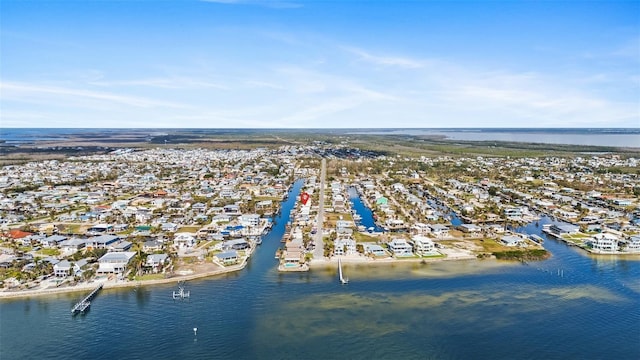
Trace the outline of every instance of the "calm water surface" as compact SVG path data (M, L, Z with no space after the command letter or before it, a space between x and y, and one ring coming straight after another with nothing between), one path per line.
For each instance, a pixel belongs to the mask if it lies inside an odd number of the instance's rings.
M347 286L339 285L335 269L325 269L299 274L277 273L274 256L296 196L290 196L283 207L282 215L245 270L237 273L186 283L191 295L191 301L173 301L170 295L176 284L104 291L96 297L88 314L71 318L69 310L80 294L0 301L0 359L257 359L559 359L639 359L640 352L640 261L611 257L590 257L573 248L549 239L544 246L554 254L551 259L539 263L506 265L491 261L445 262L426 264L405 264L370 266L346 266L345 270L351 281ZM544 218L538 226L531 224L524 231L539 234ZM302 184L297 182L292 191L297 194Z

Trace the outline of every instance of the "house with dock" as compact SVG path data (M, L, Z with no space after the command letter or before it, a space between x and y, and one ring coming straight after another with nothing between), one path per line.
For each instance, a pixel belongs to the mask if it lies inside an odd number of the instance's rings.
M125 271L127 266L136 253L134 252L112 252L104 255L98 260L99 266L97 270L97 274L122 273Z

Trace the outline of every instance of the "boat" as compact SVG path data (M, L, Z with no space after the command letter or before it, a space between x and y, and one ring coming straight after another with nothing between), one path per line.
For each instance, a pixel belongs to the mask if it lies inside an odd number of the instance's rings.
M342 265L341 264L341 260L339 257L338 261L339 269L339 279L342 285L343 284L347 284L349 280L348 279L348 278L343 277Z
M529 234L529 238L535 242L541 244L544 242L544 239L541 237L535 234L531 234L530 236Z

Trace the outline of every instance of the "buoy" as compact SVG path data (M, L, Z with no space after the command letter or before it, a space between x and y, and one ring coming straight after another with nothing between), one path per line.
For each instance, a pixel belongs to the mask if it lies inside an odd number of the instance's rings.
M197 327L195 327L193 328L194 334L195 335L197 335L197 329L198 331Z

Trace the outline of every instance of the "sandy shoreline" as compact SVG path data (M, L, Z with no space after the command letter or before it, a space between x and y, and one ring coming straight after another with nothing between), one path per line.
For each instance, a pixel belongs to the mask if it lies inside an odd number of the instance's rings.
M110 289L154 285L171 283L209 277L239 271L245 268L249 260L245 258L242 263L224 268L211 271L196 272L192 274L175 276L170 278L140 281L94 281L90 283L83 283L73 286L58 288L52 288L29 290L7 291L0 291L0 300L7 299L25 298L58 294L78 292L86 292L92 290L101 283L103 283L103 289ZM475 256L467 255L469 256L447 257L431 257L398 259L391 257L379 259L373 259L369 257L340 257L343 264L355 265L380 266L409 263L424 263L460 261L460 262L473 261L480 261ZM325 258L310 261L308 271L318 270L338 266L338 257L333 257L329 259Z
M239 271L245 268L247 264L247 258L243 262L239 264L220 269L185 275L180 275L169 278L140 281L122 281L118 282L114 281L94 281L90 283L83 283L73 286L57 288L50 288L29 290L7 291L0 291L0 300L5 299L25 298L39 296L67 293L91 291L101 283L103 283L103 289L108 289L134 287L178 282L208 277Z
M479 260L476 256L470 256L450 257L427 257L419 258L415 257L400 259L391 257L378 259L373 259L368 257L333 257L329 259L325 258L316 260L311 260L309 264L311 271L314 267L318 268L323 267L334 267L338 265L338 258L339 258L343 264L353 264L376 265L407 263L418 262L418 263L425 262L459 261Z

